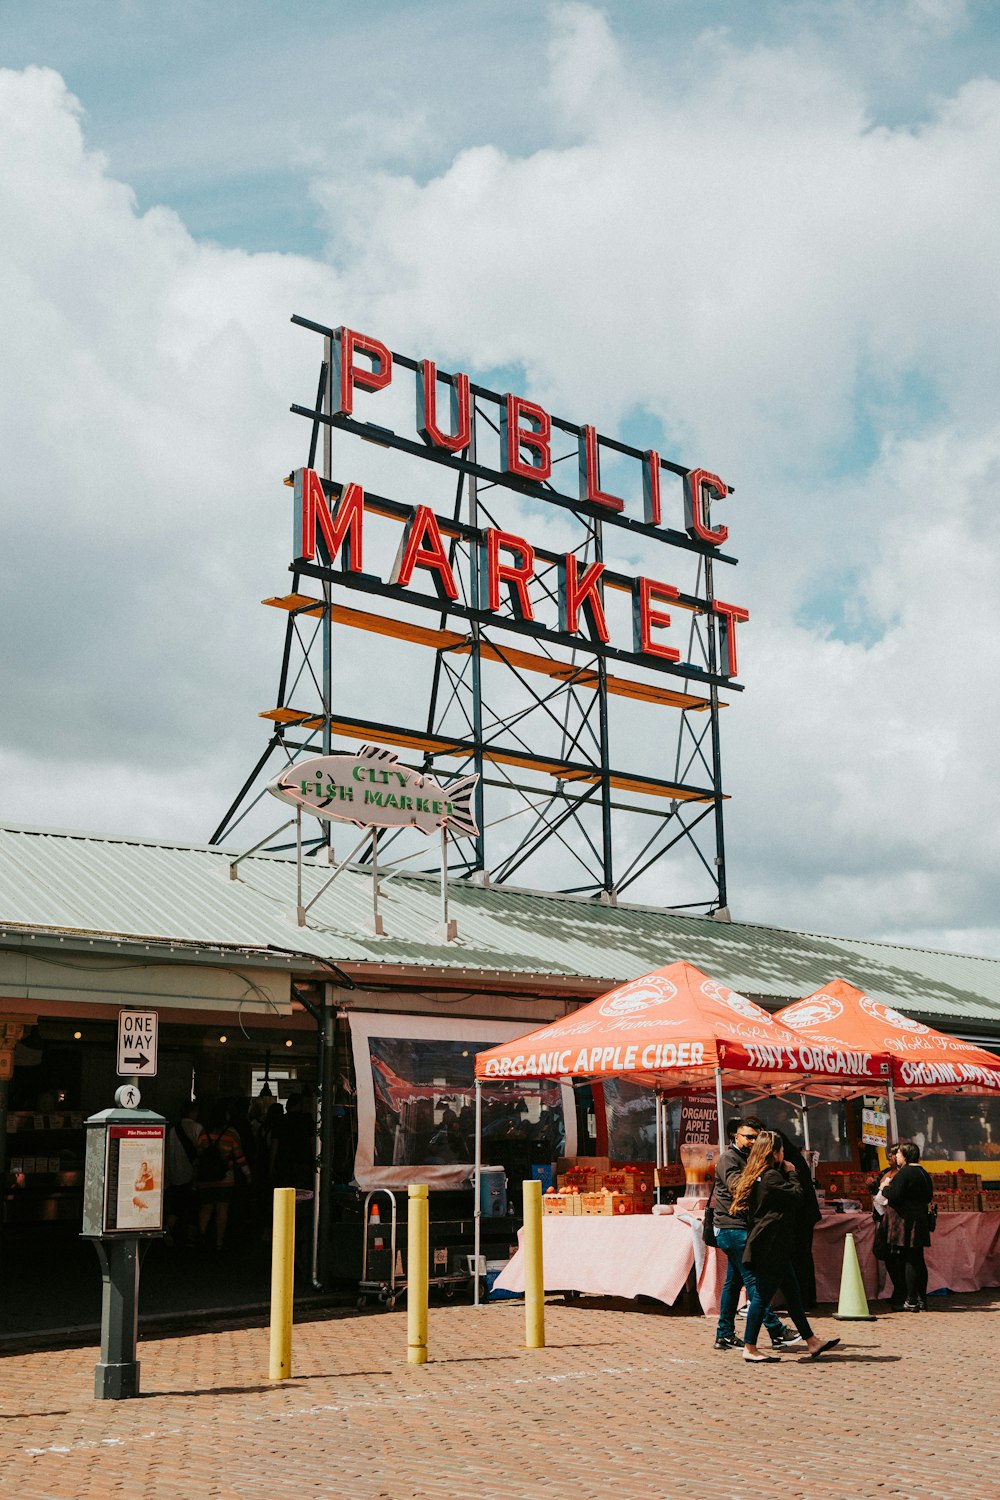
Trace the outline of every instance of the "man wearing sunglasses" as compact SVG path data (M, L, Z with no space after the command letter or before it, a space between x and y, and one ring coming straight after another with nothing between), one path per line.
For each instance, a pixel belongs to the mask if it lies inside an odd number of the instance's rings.
M723 1350L741 1347L743 1342L735 1333L735 1320L741 1289L746 1286L748 1297L752 1298L755 1284L754 1272L743 1264L742 1259L747 1240L748 1228L745 1214L733 1214L731 1210L732 1191L745 1166L753 1144L764 1125L758 1117L750 1116L729 1122L727 1133L731 1143L716 1162L714 1194L716 1245L727 1257L727 1272L722 1294L714 1349ZM774 1348L793 1350L805 1347L805 1341L792 1329L783 1324L770 1305L765 1312L764 1323Z

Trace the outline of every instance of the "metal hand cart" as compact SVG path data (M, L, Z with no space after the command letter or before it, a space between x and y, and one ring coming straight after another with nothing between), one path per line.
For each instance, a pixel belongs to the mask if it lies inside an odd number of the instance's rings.
M398 1218L396 1193L385 1188L368 1191L364 1201L364 1217L361 1278L358 1287L357 1308L363 1311L370 1297L375 1298L390 1311L394 1309L398 1297L406 1292L406 1277L403 1248L398 1245ZM445 1296L450 1297L461 1287L471 1284L472 1278L470 1271L454 1271L429 1275L428 1286L443 1288ZM388 1198L388 1224L380 1218L373 1220L371 1216L372 1199Z

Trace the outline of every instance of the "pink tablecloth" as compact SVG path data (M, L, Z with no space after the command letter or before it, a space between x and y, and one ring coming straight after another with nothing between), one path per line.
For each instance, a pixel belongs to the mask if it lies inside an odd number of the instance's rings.
M699 1300L706 1315L716 1314L727 1264L721 1252L704 1249L698 1223L685 1215L654 1216L542 1216L545 1290L574 1290L585 1294L632 1298L642 1295L673 1304L693 1269L696 1274ZM927 1257L930 1290L971 1291L1000 1284L1000 1214L941 1214ZM870 1254L875 1228L869 1214L827 1214L815 1229L813 1249L819 1301L838 1301L845 1234L853 1232L869 1300L888 1293L888 1282L883 1266ZM495 1282L504 1291L524 1291L523 1253L520 1248Z
M1000 1285L1000 1213L947 1213L939 1215L937 1227L925 1255L928 1268L928 1291L946 1290L969 1293L984 1287ZM888 1294L890 1284L883 1265L871 1256L875 1226L870 1214L850 1213L846 1214L826 1214L814 1233L813 1252L819 1301L836 1301L839 1297L844 1238L849 1231L854 1235L868 1299Z
M710 1284L708 1291L716 1295L715 1252L704 1250L698 1225L677 1215L595 1216L568 1216L542 1215L544 1284L547 1291L574 1290L585 1294L629 1298L645 1295L671 1304L678 1298L697 1260L700 1271ZM519 1236L518 1251L497 1278L496 1287L513 1292L524 1291L524 1260Z

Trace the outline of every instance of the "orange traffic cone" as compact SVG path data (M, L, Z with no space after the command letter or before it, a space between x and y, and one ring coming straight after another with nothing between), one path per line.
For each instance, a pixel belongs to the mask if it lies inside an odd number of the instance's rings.
M373 1204L371 1208L370 1217L370 1223L372 1223L380 1225L380 1214L378 1204ZM376 1250L382 1250L385 1248L383 1239L380 1231L374 1235L372 1248Z

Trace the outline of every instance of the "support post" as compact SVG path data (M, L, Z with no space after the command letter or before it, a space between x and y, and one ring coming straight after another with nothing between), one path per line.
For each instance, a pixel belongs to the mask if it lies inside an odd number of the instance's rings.
M542 1193L540 1180L522 1181L523 1213L523 1244L525 1263L525 1342L528 1349L545 1347L544 1312L544 1280L542 1234Z
M724 1116L724 1102L722 1084L722 1070L718 1066L715 1070L715 1081L718 1122L718 1134L720 1153L724 1152L727 1146L725 1121Z
M661 1092L657 1089L655 1096L656 1159L656 1167L660 1168L663 1164L663 1102Z
M890 1128L892 1143L898 1143L899 1137L895 1100L894 1087L891 1077L887 1087L888 1108Z
M322 586L324 606L322 618L322 708L323 712L322 751L324 756L330 755L332 748L332 587L329 579L323 579ZM325 379L323 397L323 413L328 418L332 416L333 356L333 340L328 335L324 340ZM332 483L332 423L328 421L323 423L323 479L328 483ZM323 841L330 851L332 842L332 828L329 820L322 820Z
M298 926L304 926L306 922L306 915L303 900L302 830L302 817L301 808L296 808L296 917Z
M481 607L481 585L480 562L475 541L469 541L469 590L472 607L476 615L470 623L470 662L472 685L473 768L478 777L474 793L475 818L478 830L474 842L475 869L488 873L485 845L485 824L483 730L481 655L482 628L477 617ZM468 517L472 537L477 534L479 523L478 491L479 481L473 466L468 473ZM471 398L471 419L470 442L467 454L470 465L477 464L476 399L474 394Z
M719 688L713 680L709 688L710 709L710 730L714 820L716 849L715 864L717 892L717 911L728 914L728 896L724 833L724 794L722 781ZM714 677L717 670L717 655L716 618L710 613L704 618L709 672ZM706 555L704 562L706 597L710 605L714 598L714 586L712 558Z
M596 665L598 705L599 745L601 763L600 780L602 843L601 861L603 894L611 904L617 904L613 865L612 792L609 769L610 749L607 679L607 664L603 654L597 654ZM601 521L595 519L593 523L594 557L596 562L604 562L603 530Z
M482 1140L482 1081L475 1079L475 1129L474 1186L474 1305L478 1306L480 1302L480 1290L479 1259L481 1251L481 1217L482 1211L481 1196Z
M278 1380L290 1378L292 1370L292 1324L294 1267L295 1188L275 1188L273 1196L273 1222L270 1326L269 1379Z
M336 1017L331 984L327 982L324 986L320 1088L319 1150L314 1189L317 1195L314 1218L313 1275L314 1284L325 1287L329 1280L330 1236L332 1201L335 1078L336 1074Z
M806 1096L804 1093L800 1095L800 1110L804 1147L806 1151L811 1151L808 1111L808 1105Z
M427 1360L428 1302L429 1217L428 1186L423 1184L410 1184L408 1191L408 1255L406 1289L407 1295L407 1364L425 1364Z
M439 934L443 942L453 942L457 937L457 922L449 919L449 881L448 858L448 827L444 823L441 828L441 847L440 924Z
M373 932L375 936L384 936L384 927L379 908L378 846L378 829L373 827L371 833L371 860L373 915Z
M102 1307L100 1361L95 1368L95 1399L127 1399L139 1396L139 1363L136 1359L139 1273L138 1238L94 1240L101 1267L102 1283Z

